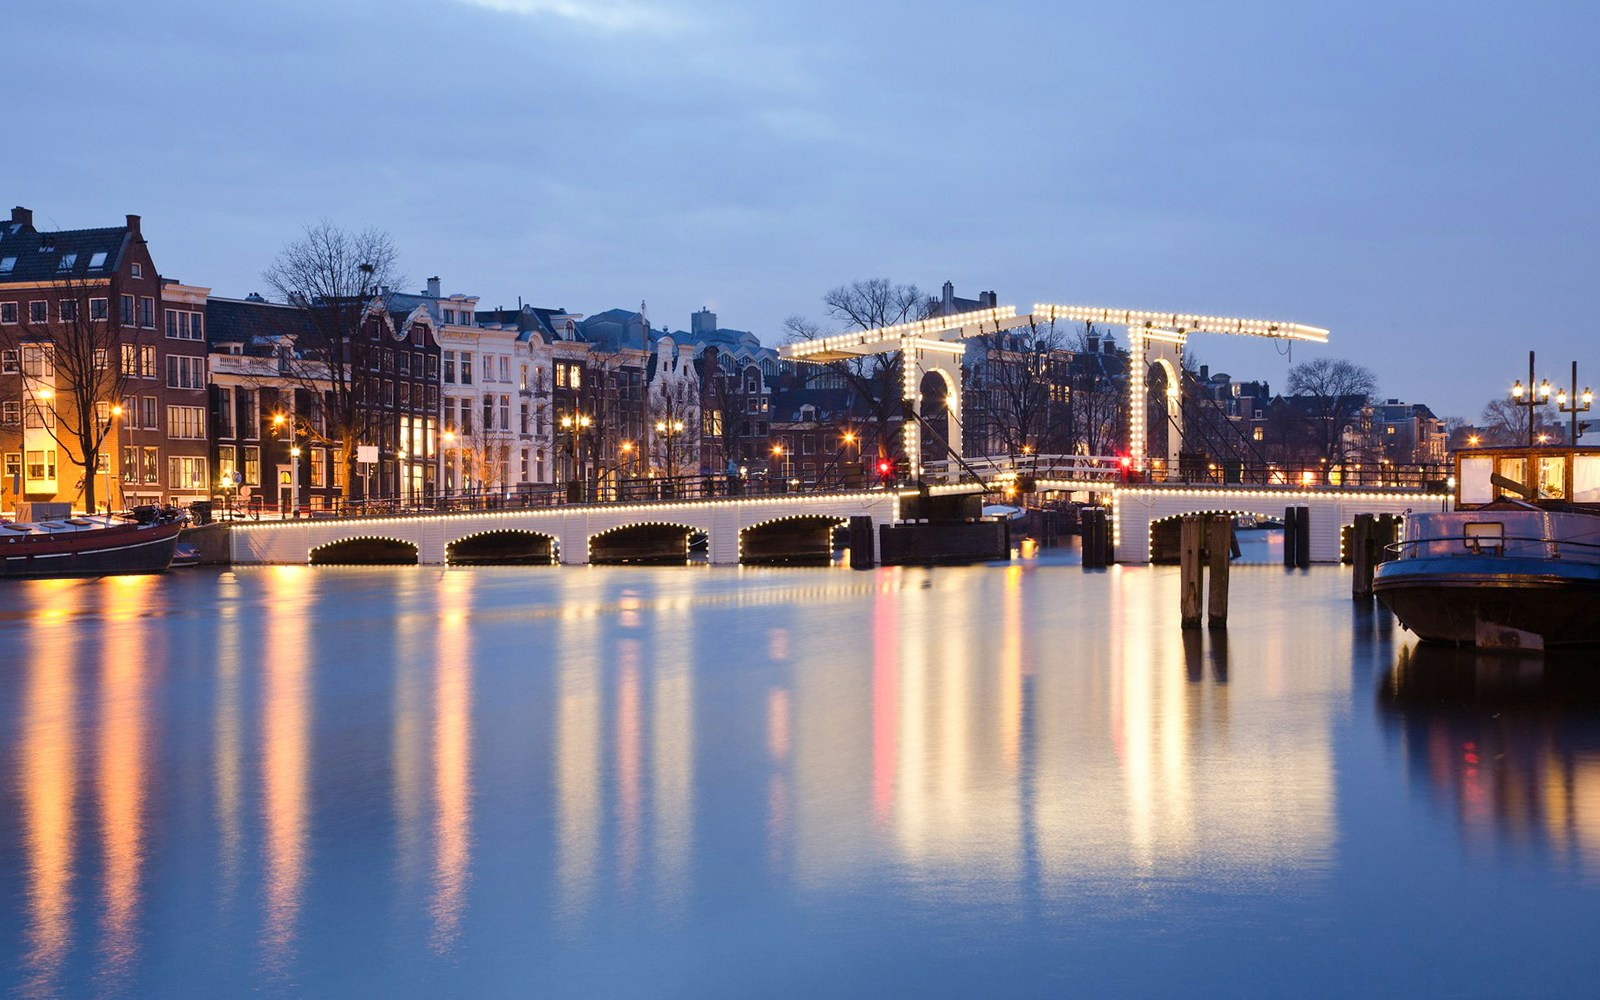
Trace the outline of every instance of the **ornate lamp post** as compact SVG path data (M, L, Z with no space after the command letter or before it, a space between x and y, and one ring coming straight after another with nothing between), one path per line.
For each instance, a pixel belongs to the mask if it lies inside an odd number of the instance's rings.
M683 421L679 420L666 421L662 420L654 424L658 435L662 437L666 445L666 457L667 478L671 480L676 478L676 458L675 439L682 434L684 427Z
M1570 414L1571 427L1569 438L1569 445L1576 446L1579 435L1578 413L1590 411L1593 400L1593 394L1590 388L1586 386L1580 396L1577 389L1577 362L1573 361L1571 369L1571 395L1565 387L1557 392L1557 404L1560 412Z
M296 443L293 422L291 418L280 412L273 415L272 425L281 435L287 426L288 435L289 453L291 468L289 510L296 515L298 511L299 495L299 461L301 450ZM285 516L280 509L280 517Z
M1528 407L1528 436L1527 444L1531 448L1534 444L1536 418L1534 407L1547 403L1551 393L1551 387L1547 379L1535 388L1535 352L1529 351L1529 376L1528 385L1525 390L1520 380L1515 381L1510 393L1513 404Z
M578 459L578 450L579 436L592 425L592 417L575 413L563 416L560 421L560 427L569 434L569 474L567 478L569 497L573 491L574 485L580 482Z

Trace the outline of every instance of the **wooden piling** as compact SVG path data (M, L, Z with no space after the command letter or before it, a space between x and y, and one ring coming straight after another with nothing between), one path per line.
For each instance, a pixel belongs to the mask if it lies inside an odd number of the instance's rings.
M1294 515L1294 507L1284 507L1283 512L1283 569L1292 571L1299 557L1293 552L1299 540L1299 518Z
M1109 561L1105 543L1106 535L1104 528L1106 519L1104 509L1099 507L1085 507L1080 510L1080 532L1082 547L1082 567L1086 570L1103 568Z
M853 569L865 570L875 568L874 533L872 517L864 515L855 515L850 517L848 524L848 534L850 550L850 564Z
M1310 564L1310 511L1308 506L1300 504L1297 508L1295 565L1299 568L1308 568Z
M1373 592L1374 548L1374 516L1369 513L1356 514L1350 537L1350 551L1353 570L1352 581L1352 598L1360 600L1371 599Z
M1203 593L1202 581L1203 567L1201 556L1203 529L1203 523L1200 515L1186 515L1181 519L1180 534L1180 572L1181 588L1180 603L1181 625L1184 629L1199 628L1201 624Z
M1210 515L1207 533L1207 547L1210 576L1207 603L1207 623L1210 628L1226 628L1228 614L1230 561L1233 549L1233 518L1227 514Z

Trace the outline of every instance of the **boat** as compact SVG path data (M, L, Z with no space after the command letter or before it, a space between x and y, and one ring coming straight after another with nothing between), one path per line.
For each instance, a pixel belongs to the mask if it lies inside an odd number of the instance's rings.
M49 520L0 523L0 578L45 578L155 573L165 572L171 564L186 517L174 510L144 507L125 515L76 516Z
M1600 448L1555 448L1477 449L1457 453L1453 510L1407 514L1400 539L1373 573L1373 591L1406 628L1425 641L1492 647L1530 649L1600 643Z

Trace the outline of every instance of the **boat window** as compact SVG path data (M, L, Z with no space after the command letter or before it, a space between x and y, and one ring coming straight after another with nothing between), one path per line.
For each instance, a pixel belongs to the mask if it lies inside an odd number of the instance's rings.
M1566 461L1564 457L1541 457L1538 461L1539 473L1538 486L1542 498L1565 499L1566 490L1565 479L1565 469Z
M1581 503L1600 503L1600 455L1579 455L1574 457L1573 474L1573 501Z
M1503 550L1504 542L1504 525L1500 522L1470 522L1464 525L1464 542L1467 549L1476 555L1486 550L1496 554Z
M1524 458L1500 458L1500 476L1519 484L1525 484L1526 462ZM1500 487L1499 496L1509 496L1521 498L1519 493Z
M1459 502L1469 504L1487 504L1493 500L1491 477L1493 470L1493 457L1480 457L1462 458L1460 465L1460 491Z

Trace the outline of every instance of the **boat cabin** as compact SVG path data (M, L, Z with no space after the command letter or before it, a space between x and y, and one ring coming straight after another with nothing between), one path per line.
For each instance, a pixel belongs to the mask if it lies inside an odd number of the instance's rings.
M1458 451L1455 456L1455 510L1474 510L1499 500L1519 500L1535 504L1544 503L1590 507L1600 512L1600 447L1537 447L1476 448Z

